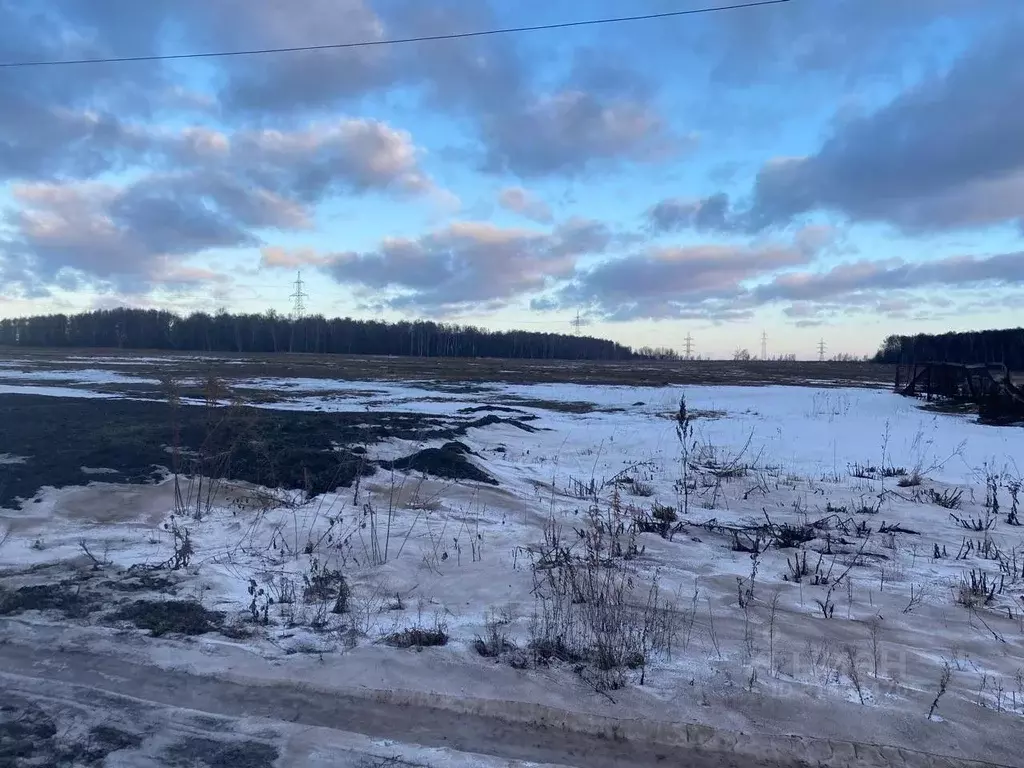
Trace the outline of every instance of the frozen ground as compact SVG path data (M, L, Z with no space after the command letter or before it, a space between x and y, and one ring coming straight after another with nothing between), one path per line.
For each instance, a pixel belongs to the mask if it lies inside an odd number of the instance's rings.
M343 728L338 719L346 713L345 727L359 726L368 732L407 735L410 729L404 727L417 713L404 712L405 723L394 723L395 715L364 701L342 703L322 697L268 696L267 690L222 683L201 682L191 675L140 668L137 680L130 677L136 669L118 658L56 652L47 655L50 666L64 661L64 671L42 677L0 673L5 696L0 709L0 752L5 765L18 765L18 760L31 765L101 765L146 768L161 766L222 766L226 768L273 768L277 765L315 766L326 768L397 768L428 765L449 768L554 768L555 764L489 756L445 745L439 731L430 734L432 746L403 744L385 736L372 737ZM470 736L479 744L485 735L486 723L479 723L481 733ZM8 647L3 653L6 668L15 661ZM249 714L254 709L263 709L263 715ZM197 702L194 710L182 702Z
M1015 524L1024 454L1024 429L981 426L961 417L929 414L885 390L799 387L659 387L409 383L249 377L230 382L240 393L263 392L261 408L350 412L400 411L454 418L493 414L510 420L472 428L460 438L470 461L498 481L496 486L383 470L351 487L305 501L300 494L221 482L193 494L195 483L182 477L176 506L173 480L151 486L92 485L46 492L21 510L0 511L11 533L1 548L3 639L54 649L63 646L252 685L287 682L366 696L386 690L393 703L481 712L512 721L556 723L569 730L622 736L638 743L693 744L695 723L713 744L759 760L796 758L833 764L933 764L939 756L1024 766L1014 743L1024 710L1024 528ZM123 610L143 600L200 606L186 621ZM407 441L368 444L368 458L390 460L445 443ZM87 370L78 377L39 376L38 383L121 384ZM424 765L447 765L448 755L416 756ZM32 388L33 378L15 375L6 386ZM167 633L144 640L132 623ZM562 754L566 764L597 765L597 761ZM688 419L679 424L679 401L685 395ZM60 392L64 397L89 395L88 387ZM19 457L17 445L0 445L6 456Z

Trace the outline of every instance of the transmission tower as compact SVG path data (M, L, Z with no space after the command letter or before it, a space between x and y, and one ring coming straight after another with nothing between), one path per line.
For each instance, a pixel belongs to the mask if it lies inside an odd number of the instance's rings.
M763 331L761 337L761 360L766 362L767 358L767 345L768 339L766 331Z
M301 271L298 271L296 280L293 284L295 291L289 296L293 301L293 308L292 310L293 318L297 320L303 317L306 309L305 300L310 297L303 291L304 282L301 276Z
M818 342L819 362L825 362L825 353L827 348L823 338Z
M685 338L685 356L687 360L692 360L693 343L693 339L692 335L688 332Z
M578 336L580 334L580 330L583 324L579 310L577 310L576 316L570 323L573 327L576 335Z

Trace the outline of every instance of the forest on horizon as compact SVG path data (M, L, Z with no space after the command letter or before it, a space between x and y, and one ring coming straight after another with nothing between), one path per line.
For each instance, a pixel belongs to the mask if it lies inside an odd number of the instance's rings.
M522 359L622 360L634 359L682 360L682 356L674 349L645 347L635 349L610 340L583 335L519 330L493 331L474 326L430 321L406 321L392 322L311 315L296 319L271 311L264 313L195 313L185 316L162 310L121 308L70 314L56 314L0 319L0 346L31 348L89 348L244 353L288 353L419 356L424 357L484 357ZM1024 328L939 333L935 334L889 334L872 359L876 363L904 363L934 361L970 363L1003 363L1013 370L1024 370ZM757 360L744 350L733 355L733 360ZM857 360L850 355L832 360Z
M271 311L262 314L196 313L184 316L165 311L121 308L73 314L54 314L0 320L0 346L35 348L95 348L243 353L294 353L547 359L621 360L658 354L659 350L637 351L612 341L580 335L523 331L491 331L472 326L423 321L394 323L313 315L295 319Z
M891 335L886 338L873 360L880 363L951 362L968 364L983 363L1002 363L1012 370L1024 370L1024 327L1011 329L953 332L940 334Z

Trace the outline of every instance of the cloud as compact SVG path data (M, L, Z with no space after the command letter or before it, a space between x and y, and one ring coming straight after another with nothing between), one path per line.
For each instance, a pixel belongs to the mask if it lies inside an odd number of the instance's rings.
M22 178L85 177L119 168L144 156L147 142L129 125L134 117L151 114L150 94L169 91L171 83L163 66L125 68L110 64L87 67L10 69L0 80L0 102L3 106L3 118L0 122L0 179ZM7 62L111 56L128 49L153 50L157 47L154 37L159 28L150 9L158 3L133 3L117 9L105 6L111 23L95 24L85 18L105 3L54 2L41 6L32 3L0 2L0 60ZM149 16L154 23L142 23Z
M286 56L267 56L227 62L224 71L227 77L220 96L226 109L259 113L285 113L297 109L320 109L327 105L358 96L392 83L395 78L393 58L388 49L371 47L294 53ZM386 27L380 18L365 0L305 0L300 4L278 0L218 0L214 2L192 3L189 9L199 22L193 34L205 45L226 48L275 48L344 42L381 40L386 37Z
M629 256L605 262L577 274L573 280L560 288L543 306L563 309L587 305L606 319L616 321L688 317L706 313L708 317L733 318L747 315L751 309L750 302L740 298L745 292L745 282L784 268L803 265L809 262L807 254L794 247L768 246L760 248L718 245L688 247L651 247Z
M593 93L577 90L563 90L485 117L482 129L487 150L483 168L492 172L510 172L523 177L579 173L599 163L618 160L653 161L676 151L679 145L660 116L650 105L626 99L603 99Z
M674 198L663 200L652 207L646 214L649 226L654 232L664 233L680 231L684 229L728 231L732 228L729 218L729 199L727 195L720 193L703 199L689 200Z
M122 186L85 181L18 183L11 188L14 207L6 213L12 234L8 239L3 274L9 282L40 287L70 273L119 284L142 280L160 282L159 259L186 258L213 248L255 247L262 243L261 231L270 229L297 230L311 228L316 204L331 195L376 192L405 198L439 192L419 165L419 151L409 134L379 121L339 117L292 131L264 129L229 132L198 126L172 130L159 128L131 131L153 162L150 170Z
M0 5L0 15L22 17L23 35L30 50L10 58L25 59L107 56L160 51L195 51L273 48L382 39L386 31L378 14L364 0L305 0L300 4L277 0L157 0L117 5L86 0L55 0L45 12L23 13ZM384 48L292 52L288 55L235 57L210 63L217 99L229 113L248 115L282 114L296 108L319 109L342 98L359 96L393 81L391 55ZM81 69L82 81L100 72L131 81L154 74L167 84L180 82L180 71L173 63L166 66L91 68L88 73Z
M839 265L822 272L803 272L781 275L753 290L753 294L759 302L786 300L793 301L821 301L865 291L891 291L939 286L958 288L985 284L1024 285L1024 251L984 257L960 256L922 262L909 262L899 259L880 261L862 261Z
M304 229L310 226L310 212L304 202L293 198L292 190L284 190L280 193L263 187L236 174L214 168L204 170L186 171L145 176L129 186L118 201L116 213L132 213L132 218L138 225L151 227L154 231L167 229L169 242L176 240L173 228L168 228L169 220L160 220L164 209L172 209L179 205L193 207L204 212L215 210L237 222L240 227L254 228Z
M953 318L977 311L991 311L993 307L1006 299L1006 295L993 297L989 295L979 302L971 290L964 289L954 295L940 296L914 289L886 289L857 291L819 300L795 301L782 307L782 313L798 327L810 327L839 322L848 322L857 315L870 323L883 318L899 320L930 321Z
M507 187L500 191L498 197L498 203L504 209L540 223L550 223L553 219L552 211L546 203L521 187Z
M762 167L755 186L753 205L745 215L752 230L788 222L796 216L816 210L836 211L854 221L885 222L909 233L936 232L1024 221L1024 93L1024 46L1019 45L1024 25L1020 14L996 36L983 38L957 60L947 72L908 89L876 112L841 123L818 151L811 156L774 161Z
M261 249L260 268L277 269L287 269L292 270L304 267L315 267L324 266L330 263L330 257L326 256L311 248L304 248L290 249L277 246L268 246Z
M793 234L794 245L810 257L818 256L829 251L840 251L845 237L845 233L833 226L825 224L810 224L799 229Z
M283 195L311 202L332 194L348 192L386 191L404 195L418 195L432 191L435 185L419 166L419 150L408 132L396 129L381 121L353 118L341 118L328 122L318 122L298 130L286 131L275 129L245 130L229 133L199 127L186 129L177 134L163 137L170 153L182 162L245 177L254 183Z
M750 317L759 307L782 304L784 315L801 324L817 324L830 317L848 316L851 311L896 317L907 316L924 302L930 309L960 306L955 295L921 297L918 291L940 287L963 293L966 289L1024 287L1024 251L987 256L959 256L924 262L910 262L898 259L844 263L823 271L799 270L812 264L819 253L834 247L836 234L826 227L813 227L797 231L790 246L735 246L653 247L579 271L556 289L532 301L534 309L548 311L586 307L607 321L628 321L640 319L704 319L714 322L738 321Z
M126 285L152 280L167 269L166 260L170 257L208 248L250 245L256 243L248 231L223 213L207 209L199 201L153 195L143 190L88 183L66 186L40 184L15 188L15 197L24 207L9 216L9 223L16 234L6 247L33 265L33 273L42 280L55 280L66 269L98 280Z
M734 87L745 88L789 74L813 75L849 86L882 76L888 80L905 76L905 57L912 51L916 61L926 65L934 64L949 27L973 32L997 25L1019 11L1017 0L927 0L829 0L825 2L792 3L783 8L764 8L756 11L716 15L707 26L687 25L676 45L694 44L698 53L710 60L713 78Z
M530 68L512 37L497 36L488 38L467 38L448 41L441 45L407 48L394 47L389 50L395 57L396 78L401 82L419 89L428 106L433 109L475 117L501 112L528 98L531 91ZM490 2L466 3L461 0L435 0L427 4L416 0L400 0L393 5L382 5L380 9L389 11L386 22L394 36L431 36L483 29L499 26Z
M0 97L5 103L4 118L0 123L0 179L70 177L83 178L118 169L144 157L149 144L148 138L111 114L94 111L76 111L54 105L41 105L19 95L6 98L0 85Z
M618 161L649 161L691 145L693 140L677 138L655 106L653 86L621 62L610 65L588 49L577 53L568 72L560 78L541 77L544 73L512 37L491 37L451 41L442 45L397 52L398 82L421 88L431 108L471 121L482 147L481 168L496 174L510 173L524 178L576 173ZM428 35L501 26L489 4L439 1L430 3L400 3L389 18L394 35Z
M575 218L548 231L499 227L489 223L468 221L456 222L415 239L387 238L374 251L336 253L317 258L307 253L303 257L308 263L319 262L334 280L383 297L380 302L393 309L411 309L432 314L445 314L481 307L498 307L517 297L544 289L553 281L571 276L580 257L604 252L612 241L612 235L602 224ZM270 254L279 261L288 260L283 255Z
M94 182L17 184L12 191L17 207L7 213L6 221L11 235L0 243L6 253L0 260L6 278L28 287L81 279L135 291L141 286L202 279L186 262L190 256L212 249L259 246L258 230L298 225L305 218L294 204L262 189L241 185L212 173L196 172L149 176L123 186Z
M278 193L310 201L338 193L382 191L403 195L419 195L434 191L435 185L418 164L421 152L410 134L380 121L347 117L313 123L296 130L265 129L219 130L199 125L173 130L123 122L107 115L56 109L32 131L17 141L0 142L0 177L16 178L89 177L145 162L151 167L179 169L183 166L243 176Z
M579 172L615 161L647 161L683 147L689 140L676 138L655 105L655 88L620 63L611 65L592 51L583 51L561 78L549 79L517 39L495 37L446 41L444 45L388 46L294 52L272 56L244 56L205 61L202 79L212 83L204 91L181 86L180 64L155 62L142 67L108 66L19 71L19 77L0 80L0 100L7 116L0 130L0 174L12 178L54 178L68 174L82 178L147 160L148 145L131 148L133 120L182 112L215 117L230 125L281 129L361 105L366 97L397 89L433 110L469 125L479 146L480 163L487 171L532 176ZM370 4L369 0L307 0L298 4L277 0L153 0L125 9L108 4L67 0L37 14L0 5L0 57L9 60L101 56L134 51L191 50L278 48L436 34L499 25L489 3L467 4L448 0Z

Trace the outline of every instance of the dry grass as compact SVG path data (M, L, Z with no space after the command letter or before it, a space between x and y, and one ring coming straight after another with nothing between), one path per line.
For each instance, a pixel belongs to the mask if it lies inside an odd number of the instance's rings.
M284 377L403 381L427 379L461 384L487 382L531 383L537 382L603 384L643 386L735 384L744 385L782 384L800 386L864 386L892 385L897 367L866 362L710 361L618 361L528 360L289 354L285 353L249 355L218 353L214 359L197 360L194 354L158 351L23 349L17 349L18 357L32 361L40 369L58 369L69 352L83 357L115 357L129 362L132 358L158 356L172 361L162 367L166 374L181 378L214 376L227 378ZM117 369L127 373L152 373L152 364L140 361L136 370L130 365L119 365Z

